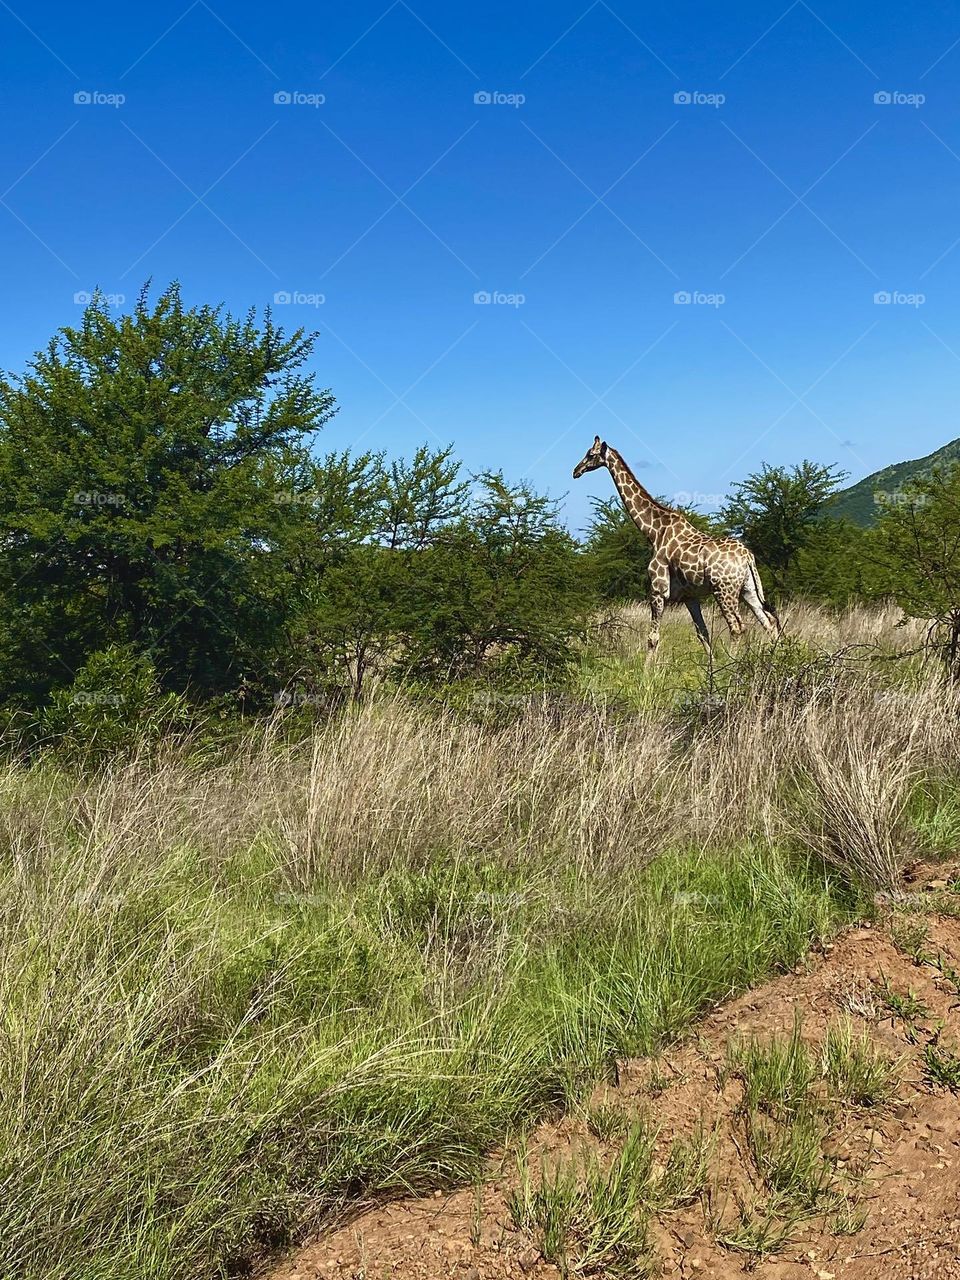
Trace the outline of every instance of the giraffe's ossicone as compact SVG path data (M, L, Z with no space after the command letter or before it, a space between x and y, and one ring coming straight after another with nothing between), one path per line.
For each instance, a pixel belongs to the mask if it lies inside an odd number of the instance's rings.
M629 515L651 542L653 552L649 567L652 623L649 638L650 651L657 649L661 619L667 602L681 602L688 608L700 639L709 651L711 639L702 614L702 601L712 594L734 637L742 634L743 628L739 607L742 599L765 631L775 633L780 626L775 611L766 601L753 554L736 538L710 536L700 531L680 512L659 502L642 486L619 453L597 437L573 472L574 479L601 467L607 467Z

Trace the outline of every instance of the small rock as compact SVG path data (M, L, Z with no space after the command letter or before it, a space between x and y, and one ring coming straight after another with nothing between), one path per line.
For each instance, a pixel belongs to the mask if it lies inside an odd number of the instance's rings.
M523 1272L527 1273L532 1271L537 1265L541 1256L538 1250L531 1248L523 1251L518 1257L518 1264Z
M948 889L948 881L944 879L930 880L925 887L928 892L943 890Z

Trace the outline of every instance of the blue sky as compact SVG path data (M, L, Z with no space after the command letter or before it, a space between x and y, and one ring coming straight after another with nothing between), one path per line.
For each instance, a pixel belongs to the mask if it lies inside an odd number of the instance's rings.
M274 303L281 321L320 330L314 367L341 403L325 443L409 454L420 441L451 442L472 471L497 466L561 497L573 528L586 522L590 497L612 491L602 472L574 484L569 473L596 432L616 445L653 491L708 508L759 463L837 462L855 479L888 462L926 453L960 434L955 405L960 378L960 11L950 5L665 2L657 6L586 0L458 6L427 0L318 4L178 3L28 6L0 0L2 147L0 226L6 304L0 317L0 366L17 371L58 326L77 319L75 296L96 287L131 300L145 279L181 281L189 301L224 301L233 311Z

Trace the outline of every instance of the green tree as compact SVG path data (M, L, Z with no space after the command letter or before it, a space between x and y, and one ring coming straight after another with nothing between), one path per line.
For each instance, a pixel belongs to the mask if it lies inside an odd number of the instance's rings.
M277 500L284 484L313 469L309 443L334 411L333 397L302 370L314 342L299 329L287 337L270 316L235 319L216 307L185 307L178 285L171 285L152 305L145 288L131 315L114 318L99 297L86 308L79 326L62 328L21 377L0 380L0 594L5 606L0 632L0 696L39 701L54 687L67 686L92 653L118 643L150 655L163 687L209 693L234 687L261 671L283 618L285 578L277 556L292 526L304 524L305 507Z
M824 518L814 523L784 574L783 588L790 596L802 596L836 606L845 606L856 600L868 598L874 593L870 563L871 532L844 519Z
M406 593L401 666L416 677L454 679L478 675L490 664L529 676L556 673L568 662L572 640L582 633L592 596L577 545L562 526L555 503L523 483L510 486L499 472L481 476L468 512L460 519L440 529L431 546L412 563Z
M930 640L944 658L954 678L960 678L960 466L956 465L917 480L896 495L896 500L885 504L875 530L875 543L880 563L880 583L909 616L930 622Z
M809 543L826 502L845 476L836 468L805 460L791 468L762 465L762 469L736 485L721 512L721 519L731 533L743 539L773 579L773 585L781 591L786 584L787 573L801 549Z
M422 445L411 460L386 461L383 455L333 455L300 475L295 500L304 512L304 521L296 526L285 557L292 567L287 625L288 642L278 659L278 679L284 687L303 684L308 698L319 692L323 701L347 692L359 699L371 674L392 669L402 637L421 621L413 617L410 594L416 591L424 555L442 532L467 513L469 486L449 448L434 451ZM438 602L420 597L419 607L428 613Z

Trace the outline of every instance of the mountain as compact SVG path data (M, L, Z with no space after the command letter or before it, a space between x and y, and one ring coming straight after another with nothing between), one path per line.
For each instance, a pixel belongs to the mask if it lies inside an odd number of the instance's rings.
M925 457L893 464L866 477L854 485L839 491L825 509L824 514L837 518L845 518L862 527L871 525L882 508L883 501L894 497L909 481L926 475L937 465L946 466L960 461L960 437Z

